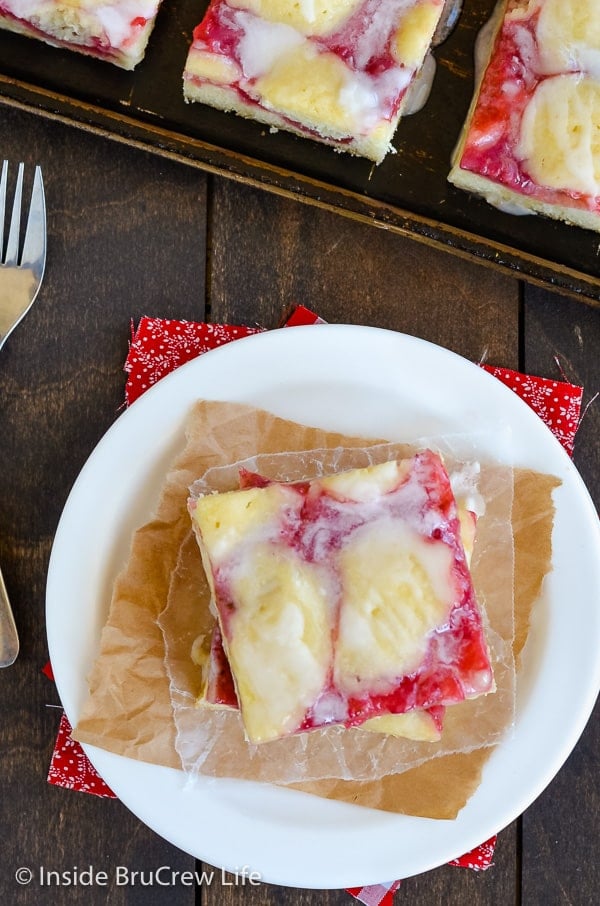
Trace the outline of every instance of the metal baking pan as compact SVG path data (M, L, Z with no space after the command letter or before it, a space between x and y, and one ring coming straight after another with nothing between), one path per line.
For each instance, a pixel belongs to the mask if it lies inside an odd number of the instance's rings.
M185 104L182 93L182 73L193 30L202 16L208 0L164 0L144 60L133 73L8 32L0 32L0 100L199 166L204 169L314 203L473 259L600 306L600 234L538 217L517 217L502 213L448 184L449 160L468 109L473 89L474 42L478 31L493 10L494 0L466 2L456 30L436 51L437 70L429 101L420 112L401 121L394 142L397 151L378 166L283 132L271 133L264 126L196 104Z

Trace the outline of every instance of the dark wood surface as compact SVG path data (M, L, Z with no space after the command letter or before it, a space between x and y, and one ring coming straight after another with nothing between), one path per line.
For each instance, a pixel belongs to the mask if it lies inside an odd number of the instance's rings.
M228 116L210 107L184 103L180 81L193 32L209 0L172 0L161 6L143 63L132 73L38 41L33 53L30 40L0 29L0 97L20 105L155 149L161 149L208 169L234 174L285 193L312 199L404 235L410 233L443 248L451 247L465 256L494 263L512 276L517 270L566 293L583 294L600 306L600 276L595 236L591 231L575 233L566 225L554 220L539 221L532 232L527 218L513 217L450 185L447 180L450 158L472 98L476 37L495 6L495 0L472 0L464 6L452 35L435 50L436 73L426 107L414 116L405 116L394 140L399 155L390 154L379 166L345 154L333 154L320 143L302 140L282 129L266 136L264 127L242 117Z
M600 387L600 311L381 230L188 167L0 105L1 157L43 166L48 209L48 263L40 299L1 352L0 367L0 560L19 626L22 648L17 664L1 672L0 902L8 904L223 904L227 906L302 906L315 902L336 906L354 902L345 891L314 892L262 885L255 887L205 885L200 888L120 887L20 887L14 876L20 866L60 870L91 866L112 876L117 865L150 872L163 865L192 870L194 860L165 842L134 818L120 803L53 787L45 781L60 714L55 688L40 672L48 656L44 617L45 580L53 536L71 485L92 449L123 408L124 363L131 323L144 314L276 326L285 308L298 301L318 310L326 320L379 326L413 334L451 348L466 357L584 383L587 401ZM493 867L482 875L448 866L404 881L395 902L411 904L530 904L586 906L597 901L600 880L597 853L600 811L597 755L600 737L596 713L561 772L523 817L500 834ZM600 466L600 403L588 409L578 435L575 460L598 506ZM199 832L210 834L199 815Z

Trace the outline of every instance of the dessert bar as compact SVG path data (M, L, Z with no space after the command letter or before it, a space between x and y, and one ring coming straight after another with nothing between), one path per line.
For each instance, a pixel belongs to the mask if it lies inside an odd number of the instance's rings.
M482 195L488 202L510 213L536 213L594 230L600 230L600 0L502 0L486 30L488 49L471 108L454 156L449 179L457 187Z
M39 39L53 46L68 49L112 63L127 70L132 70L143 58L161 0L0 0L0 27L22 35Z
M190 500L190 508L248 740L257 743L332 724L355 727L372 718L449 705L493 690L493 679L480 611L476 601L461 535L461 523L447 473L438 454L426 450L409 459L384 463L303 482L270 482Z
M198 705L237 710L239 706L232 675L224 649L219 626L217 622L209 638L200 637L194 647L193 658L202 671L203 679L201 691L198 697ZM393 714L370 718L360 725L360 729L424 741L436 741L440 739L443 727L444 707L439 706L424 710L415 710L401 714ZM461 538L468 564L471 560L475 540L476 514L459 503L458 508ZM262 476L241 469L240 482L242 487L265 486L270 482Z
M184 73L184 98L252 118L275 129L283 129L378 162L391 150L391 141L409 96L409 90L422 67L444 7L444 0L314 0L309 3L290 3L283 0L212 0L204 18L195 30Z

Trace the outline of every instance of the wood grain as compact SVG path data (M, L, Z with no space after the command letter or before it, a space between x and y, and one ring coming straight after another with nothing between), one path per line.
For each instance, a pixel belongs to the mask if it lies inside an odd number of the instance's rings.
M594 901L600 886L600 867L594 853L600 834L600 792L597 754L600 748L600 708L597 704L577 747L556 778L525 814L523 820L523 903L545 902L550 906L585 906ZM583 406L587 407L576 437L574 461L586 483L597 509L600 505L600 399L592 399L600 389L600 319L598 313L567 299L556 297L528 287L525 291L524 328L524 367L532 373L540 373L558 380L566 379L585 388Z
M37 303L6 344L0 362L0 507L0 556L21 637L21 655L14 666L0 674L3 709L0 821L3 841L0 876L0 901L13 904L114 903L142 902L153 904L172 902L169 889L125 887L42 888L37 882L19 888L13 874L20 865L59 871L92 865L113 875L116 865L147 871L167 863L177 869L195 867L192 859L154 835L118 802L53 788L45 781L60 713L55 688L40 672L47 659L44 618L45 579L53 535L70 487L94 446L123 408L123 368L131 322L143 313L191 318L203 316L206 219L204 175L137 153L15 111L0 110L4 157L43 166L48 212L48 265ZM179 902L194 903L194 890L181 888ZM124 464L120 479L125 481L134 464Z
M486 360L516 366L518 342L518 284L513 280L382 230L360 224L326 211L310 207L223 180L212 180L211 210L218 213L213 222L210 285L211 317L216 320L233 320L273 327L280 321L281 312L295 303L304 304L331 322L363 324L397 330L438 343L443 335L445 346L475 361Z
M21 633L22 652L15 666L0 672L4 714L1 737L0 822L0 902L13 904L203 904L207 906L304 906L314 902L337 906L354 902L344 891L317 891L223 883L219 875L195 888L114 884L116 866L149 873L166 864L177 871L209 870L154 834L118 802L51 787L45 780L60 713L56 689L40 672L47 657L44 620L45 579L54 532L70 488L91 450L123 409L124 364L131 323L144 314L276 327L289 305L302 302L330 321L368 324L420 336L470 358L556 376L556 356L569 379L586 384L588 400L599 387L600 312L543 290L527 289L511 278L388 232L107 141L13 109L0 107L3 157L43 165L48 206L49 248L48 266L40 299L4 348L0 364L0 558ZM446 866L404 881L396 901L414 906L524 904L586 905L596 900L599 879L594 847L598 836L597 714L559 776L522 818L500 834L493 867L482 875ZM13 875L19 866L60 870L91 865L112 875L110 888L18 886ZM579 432L575 460L598 503L600 428L597 403L591 405ZM126 481L135 464L126 462L115 481ZM210 834L199 815L199 833Z
M282 193L347 212L352 217L359 218L475 260L482 260L509 275L519 272L550 287L587 294L594 305L600 304L600 283L597 266L597 237L594 233L576 235L565 225L538 217L533 229L530 218L513 218L465 192L452 188L447 180L451 157L472 97L476 37L495 6L494 0L465 4L453 35L435 50L436 72L428 102L421 112L402 118L393 143L398 154L389 154L379 166L350 155L333 153L318 142L300 139L281 129L272 131L249 119L227 115L210 107L183 103L181 78L193 31L201 16L197 0L172 0L161 9L142 65L128 74L67 51L58 51L38 41L34 48L29 40L0 30L0 103L15 104L154 151Z

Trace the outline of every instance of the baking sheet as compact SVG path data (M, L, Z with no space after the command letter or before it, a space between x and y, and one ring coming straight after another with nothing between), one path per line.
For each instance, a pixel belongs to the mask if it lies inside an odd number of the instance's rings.
M495 0L467 1L455 32L436 52L437 70L430 99L423 110L401 122L394 141L397 151L378 166L283 132L271 133L263 126L196 104L184 104L182 93L182 75L193 29L202 17L208 0L164 0L144 60L133 73L6 32L0 32L0 101L29 109L183 160L209 170L326 207L447 249L600 306L600 234L537 217L517 217L503 214L446 183L450 157L470 103L473 86L473 47L478 30L490 15Z

